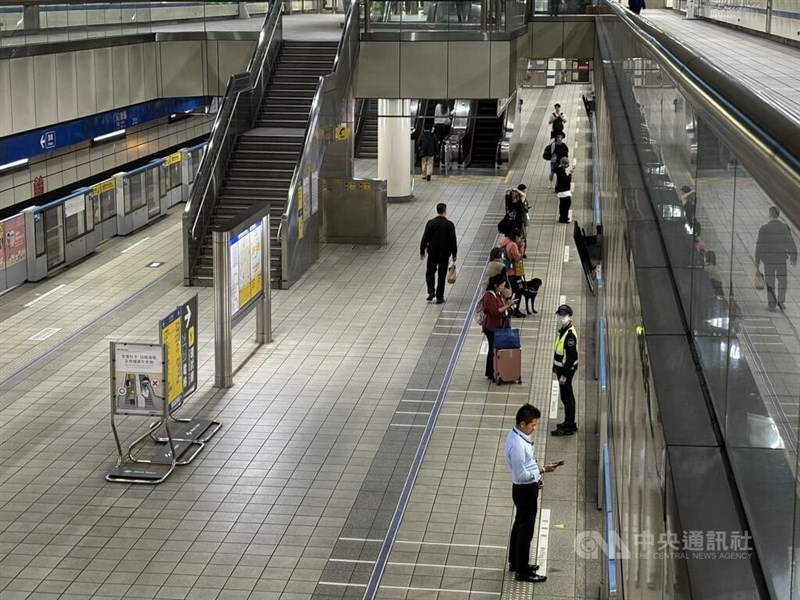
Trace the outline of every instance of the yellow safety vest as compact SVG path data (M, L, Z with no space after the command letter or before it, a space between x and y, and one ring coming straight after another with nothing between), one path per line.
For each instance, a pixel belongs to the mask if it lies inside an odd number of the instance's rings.
M564 367L564 357L565 355L564 346L567 335L572 332L575 337L577 345L578 335L574 325L570 325L561 336L557 335L555 344L553 365L557 367ZM577 365L578 361L576 358L574 365Z

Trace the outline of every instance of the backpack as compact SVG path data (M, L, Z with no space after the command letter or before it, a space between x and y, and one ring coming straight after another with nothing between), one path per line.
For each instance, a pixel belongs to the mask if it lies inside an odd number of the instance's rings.
M564 124L563 120L559 117L558 117L553 121L552 126L552 131L557 133L559 132L563 132L564 130Z
M474 318L475 323L482 328L485 326L487 316L484 307L484 299L486 292L480 299L475 309Z
M552 144L548 144L545 148L542 156L544 160L551 161L553 156L552 150L553 152L553 146Z
M503 262L504 267L508 270L512 270L514 267L514 262L509 255L506 247L502 248L502 253L501 257Z

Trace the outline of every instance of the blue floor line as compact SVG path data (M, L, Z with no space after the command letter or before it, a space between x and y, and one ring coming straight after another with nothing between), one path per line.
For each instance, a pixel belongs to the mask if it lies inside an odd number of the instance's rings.
M453 376L454 370L470 328L475 306L482 291L485 272L485 266L468 309L467 314L446 370L435 401L424 430L405 482L387 533L382 545L362 600L374 600L381 580L402 519L406 508L416 479L446 394ZM494 245L496 246L500 235L495 238Z

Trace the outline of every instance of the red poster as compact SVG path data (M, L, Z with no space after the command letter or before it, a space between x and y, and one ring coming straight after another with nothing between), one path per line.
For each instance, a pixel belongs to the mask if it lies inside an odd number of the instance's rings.
M42 176L39 176L34 179L33 186L33 195L38 196L44 194L44 180Z
M6 268L23 261L26 259L26 241L25 234L24 215L17 215L2 222L2 245Z

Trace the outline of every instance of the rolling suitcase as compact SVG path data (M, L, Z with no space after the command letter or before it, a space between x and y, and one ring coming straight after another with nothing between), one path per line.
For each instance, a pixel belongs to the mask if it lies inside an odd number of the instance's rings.
M514 348L512 349L495 349L494 360L494 367L495 381L498 385L515 381L521 383L521 348Z

